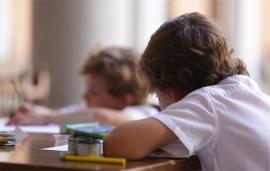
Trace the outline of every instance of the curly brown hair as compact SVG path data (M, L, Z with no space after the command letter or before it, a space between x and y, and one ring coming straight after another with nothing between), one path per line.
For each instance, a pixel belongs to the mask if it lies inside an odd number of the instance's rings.
M131 94L134 98L134 102L130 105L136 105L145 103L147 95L147 88L143 84L136 73L136 69L139 61L140 55L132 49L128 48L114 47L107 47L89 55L87 59L83 65L81 69L81 74L86 75L94 75L105 79L108 93L113 96L119 98L123 97L124 95Z
M226 41L223 35L214 24L209 21L206 17L198 13L188 13L165 22L152 36L149 43L142 56L139 66L139 71L144 77L150 88L157 88L162 90L170 88L183 91L182 93L187 94L194 90L202 87L216 84L224 78L237 74L249 75L244 64L240 59L232 57L232 50L228 48Z

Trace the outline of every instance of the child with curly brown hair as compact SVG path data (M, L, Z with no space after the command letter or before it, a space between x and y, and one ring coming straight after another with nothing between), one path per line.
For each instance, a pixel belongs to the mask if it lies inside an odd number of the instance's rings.
M130 159L139 159L144 157L159 148L182 157L188 157L196 154L200 159L202 170L220 170L224 171L233 170L269 170L270 148L270 99L249 76L244 64L241 60L232 56L232 50L230 50L224 37L214 24L209 21L206 17L198 13L189 13L166 22L153 34L140 62L140 71L143 75L150 89L157 94L162 111L151 117L142 120L129 122L113 130L104 142L104 149L105 155L123 157Z

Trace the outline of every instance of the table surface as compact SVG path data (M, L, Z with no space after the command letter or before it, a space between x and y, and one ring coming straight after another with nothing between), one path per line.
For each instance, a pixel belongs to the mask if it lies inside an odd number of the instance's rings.
M174 160L170 159L150 158L146 158L141 160L133 161L128 161L125 167L120 165L112 164L107 164L84 162L64 161L60 160L60 152L54 151L50 151L40 150L43 148L50 147L54 146L54 139L52 134L36 134L31 134L25 139L14 147L10 146L0 146L0 171L10 170L8 171L17 170L23 171L26 170L36 170L40 171L51 170L91 170L127 170L131 171L144 170L179 170L200 170L200 164L199 160L195 157L184 159L180 159Z

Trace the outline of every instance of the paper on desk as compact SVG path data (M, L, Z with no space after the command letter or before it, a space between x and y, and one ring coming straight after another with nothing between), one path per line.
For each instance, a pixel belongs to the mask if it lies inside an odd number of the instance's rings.
M56 146L54 147L42 148L42 150L54 151L67 152L68 150L68 145L66 144L67 145Z
M20 128L20 129L25 132L34 133L59 133L60 131L60 127L57 125L47 125L43 126L37 125L23 125L18 127ZM0 130L11 131L15 130L16 126L12 125L0 125Z

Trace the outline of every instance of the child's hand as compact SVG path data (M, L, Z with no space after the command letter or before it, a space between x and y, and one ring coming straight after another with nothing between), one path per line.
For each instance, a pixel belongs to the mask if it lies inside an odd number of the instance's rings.
M52 110L48 108L43 106L35 105L27 103L22 104L24 105L19 106L17 111L15 115L12 117L10 119L7 124L22 125L44 125L49 123L50 121L50 117L48 117L53 115L53 111Z
M49 123L49 117L46 115L30 114L31 113L27 114L23 114L19 113L14 116L10 118L9 122L6 124L13 125L45 125Z
M47 115L52 113L53 111L49 108L44 106L38 105L34 105L30 103L25 103L20 106L18 108L16 113L25 114L36 114Z
M89 115L89 120L86 120L90 122L92 121L96 121L102 124L106 125L110 125L117 126L122 124L128 121L133 120L131 117L120 110L116 110L107 108L89 108L91 109L84 110L78 113L85 114Z
M91 109L90 112L92 116L92 119L99 122L100 123L106 125L113 125L114 119L115 111L111 110L112 109L98 108L93 108L95 109Z

